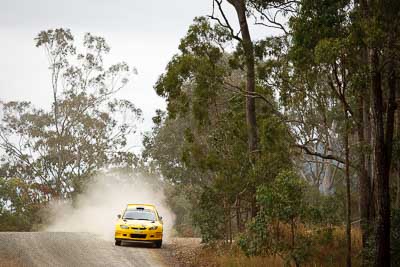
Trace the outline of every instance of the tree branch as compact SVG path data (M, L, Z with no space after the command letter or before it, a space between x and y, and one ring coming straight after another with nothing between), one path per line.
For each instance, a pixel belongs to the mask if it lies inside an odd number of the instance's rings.
M242 42L242 40L239 36L239 33L235 34L234 30L231 26L222 8L222 0L213 0L213 8L212 15L209 15L208 17L218 22L218 24L225 28L227 28L230 32L232 38L240 42ZM225 24L217 17L213 14L215 14L215 2L218 6L219 12L220 12L224 20Z
M300 148L308 155L310 155L318 157L323 159L334 160L340 163L344 164L345 162L344 160L339 157L336 156L331 154L323 154L315 151L311 151L307 146L299 144L295 144L296 147Z

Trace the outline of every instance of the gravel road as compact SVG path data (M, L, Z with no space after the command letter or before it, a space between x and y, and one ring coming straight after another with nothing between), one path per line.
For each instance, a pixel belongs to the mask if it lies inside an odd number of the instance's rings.
M148 245L136 244L127 244L121 247L115 246L112 241L106 241L95 237L91 234L87 233L45 232L4 232L0 234L0 266L103 266L138 266L142 267L155 266L164 266L160 251Z

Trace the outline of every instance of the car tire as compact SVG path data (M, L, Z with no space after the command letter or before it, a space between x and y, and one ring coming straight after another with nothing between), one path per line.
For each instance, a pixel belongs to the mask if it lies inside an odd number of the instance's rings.
M157 248L161 248L162 244L162 240L158 240L154 242L155 247Z
M120 240L115 240L115 245L117 246L121 246L122 241Z

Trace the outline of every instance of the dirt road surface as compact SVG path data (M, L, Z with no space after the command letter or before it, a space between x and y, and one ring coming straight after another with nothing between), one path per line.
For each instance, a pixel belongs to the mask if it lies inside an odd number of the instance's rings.
M89 233L44 232L5 232L0 234L0 266L79 266L136 266L140 267L157 266L170 266L163 256L162 249L156 249L148 245L132 244L128 243L122 247L114 246L113 242L100 239Z

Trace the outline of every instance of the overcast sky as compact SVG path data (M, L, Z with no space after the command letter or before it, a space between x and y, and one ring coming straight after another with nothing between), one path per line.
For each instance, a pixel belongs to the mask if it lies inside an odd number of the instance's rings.
M33 40L39 31L58 27L69 28L76 37L82 36L86 31L105 37L111 48L111 53L107 56L109 62L125 61L131 66L137 68L139 74L119 93L119 97L130 100L144 111L144 122L140 127L141 132L151 130L151 119L158 108L165 109L165 101L157 96L153 90L153 86L159 76L164 70L167 63L176 52L180 40L185 34L194 17L210 14L212 7L212 0L62 0L0 0L0 100L4 101L17 100L25 100L33 102L37 106L48 108L51 104L51 90L47 60L43 50L35 47ZM133 145L140 145L141 141L137 139Z

